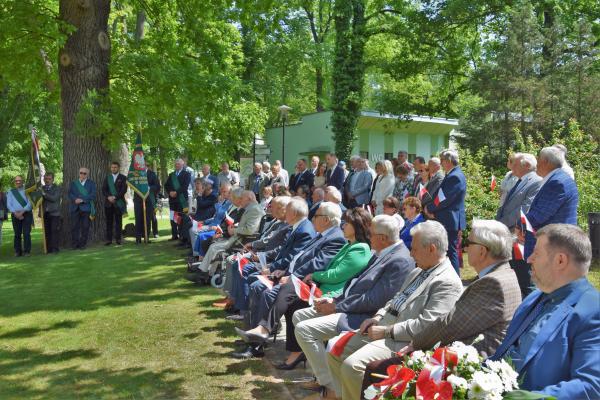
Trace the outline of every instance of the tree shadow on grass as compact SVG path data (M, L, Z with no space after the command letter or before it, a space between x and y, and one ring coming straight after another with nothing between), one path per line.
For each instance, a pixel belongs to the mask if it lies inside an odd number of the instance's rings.
M137 367L119 370L101 369L90 370L71 365L62 367L55 364L72 362L76 359L90 359L99 357L99 353L94 350L79 349L48 354L33 350L20 349L13 351L0 350L0 391L3 399L44 399L53 398L60 399L83 398L178 398L185 395L181 387L184 379L178 378L173 378L174 370L168 369L156 372ZM44 388L33 387L27 383L31 380L44 381Z
M266 381L258 380L249 382L256 387L250 391L252 398L257 399L265 400L276 399L280 400L283 399L290 399L288 392L284 390L284 386L283 383Z
M19 339L32 337L37 335L43 333L54 330L63 329L70 329L74 328L82 322L78 321L67 320L56 323L45 328L37 327L20 328L0 335L0 339Z
M0 263L0 316L12 316L36 311L93 310L102 307L119 307L141 302L162 301L178 298L187 298L203 293L212 295L213 288L199 288L189 285L181 277L180 271L175 271L169 264L181 265L179 261L174 261L175 253L166 244L158 243L140 251L139 247L128 246L90 249L83 252L65 252L57 256L33 257L13 263Z

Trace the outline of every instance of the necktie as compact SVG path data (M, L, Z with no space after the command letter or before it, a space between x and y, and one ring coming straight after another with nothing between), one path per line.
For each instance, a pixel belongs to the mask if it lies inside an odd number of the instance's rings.
M550 299L547 295L541 295L536 305L532 310L523 320L521 324L514 332L511 336L506 338L501 345L497 350L492 359L496 360L500 359L515 342L516 342L526 329L528 329L532 322L536 320L542 312L543 308Z

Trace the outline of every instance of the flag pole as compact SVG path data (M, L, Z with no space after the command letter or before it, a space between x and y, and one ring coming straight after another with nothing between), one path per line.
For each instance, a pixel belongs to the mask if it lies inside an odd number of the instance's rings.
M44 254L47 254L47 244L45 230L45 223L44 214L43 199L40 206L41 225L42 231L42 236L43 248ZM35 176L35 169L34 148L33 137L32 135L31 153L30 151L31 156L32 166L32 173L34 180L34 184L37 185L37 180ZM29 124L30 132L33 132L33 125ZM32 215L33 213L33 206L34 206L33 202L30 197L30 201L32 202Z

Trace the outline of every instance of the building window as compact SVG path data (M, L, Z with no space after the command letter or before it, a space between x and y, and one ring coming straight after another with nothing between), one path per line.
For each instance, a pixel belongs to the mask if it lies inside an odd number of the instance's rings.
M417 155L415 154L408 154L408 161L412 163L413 163Z
M360 151L359 154L360 157L364 159L368 159L369 156L369 152L367 151Z
M394 159L394 154L392 153L384 153L384 159L386 160L390 160Z

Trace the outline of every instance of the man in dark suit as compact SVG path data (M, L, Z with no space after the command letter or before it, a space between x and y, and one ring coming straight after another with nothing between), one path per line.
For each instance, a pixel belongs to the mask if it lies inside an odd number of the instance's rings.
M537 162L536 158L532 154L520 153L516 153L513 157L511 165L511 174L519 179L506 195L503 203L499 208L496 215L496 219L506 225L512 233L519 222L521 209L525 213L527 213L533 200L537 194L542 184L542 178L536 172ZM531 286L530 265L524 260L518 260L512 259L510 264L517 276L522 293L523 298L527 296L531 291Z
M72 245L74 249L85 249L87 243L90 224L90 221L95 218L96 212L95 204L96 196L96 185L89 177L89 169L82 166L79 170L79 178L71 182L68 194L69 202L69 210L71 217L71 225Z
M188 210L188 187L191 181L191 177L184 167L184 163L182 159L177 159L175 162L175 171L170 174L164 186L169 198L169 206L171 213L175 213L186 214ZM181 234L178 230L178 225L173 218L170 220L172 236L170 240L177 240Z
M314 176L316 176L318 172L320 162L320 158L316 155L311 157L311 164L309 170L313 175Z
M256 323L256 328L246 331L237 330L239 335L250 344L258 341L258 345L264 343L279 320L268 321L269 312L276 300L281 286L287 284L291 275L301 279L314 272L324 270L329 263L347 242L340 227L342 213L337 205L325 201L320 207L318 212L313 219L312 223L318 233L291 261L287 269L274 271L273 276L278 280L271 290L267 288L259 282L255 282L251 287L251 311L251 321ZM249 347L245 352L234 355L243 358L254 351Z
M54 184L54 174L47 171L44 176L44 184L41 188L41 194L43 198L42 202L44 215L44 231L46 238L46 247L48 253L59 253L61 210L62 191L60 187Z
M269 185L269 180L262 170L262 165L260 162L256 162L253 167L253 171L248 177L246 184L246 189L251 191L255 194L257 202L262 200L262 192L265 186Z
M127 213L127 204L125 199L125 195L127 191L127 177L119 172L120 166L119 162L113 161L110 167L110 174L106 176L102 186L102 193L104 197L104 204L106 220L106 246L111 245L113 236L113 227L116 244L121 245L122 227L122 216Z
M152 221L157 200L154 195L160 191L160 184L156 174L152 170L146 169L146 173L148 182L148 195L144 201L136 191L134 191L133 201L134 205L135 224L136 232L136 244L140 244L145 237L150 237L150 233ZM143 212L144 202L146 205L146 224L144 225L144 210ZM146 233L144 233L144 227L146 228Z
M424 210L424 214L430 219L434 219L441 223L447 231L448 239L448 257L457 274L460 276L458 249L459 232L466 228L466 218L464 201L466 193L466 179L460 167L458 166L459 160L458 152L454 150L445 150L440 153L441 164L446 174L438 190L432 194L434 201L427 206Z
M537 231L537 241L534 251L528 260L532 265L532 276L537 289L527 297L516 311L507 331L506 337L491 359L509 358L522 380L519 385L521 389L533 391L560 399L600 399L600 364L599 360L600 338L600 294L587 279L592 253L590 240L585 232L576 226L568 224L549 224Z
M306 159L299 159L296 164L296 171L294 175L290 179L289 189L291 193L295 194L299 186L305 185L312 189L314 182L314 176L311 171L307 169Z
M265 276L271 275L278 271L285 271L294 257L317 235L312 224L307 218L308 212L308 208L304 200L296 198L292 198L286 206L285 221L292 229L282 247L265 254L265 259L272 259L275 252L276 254L275 258L273 262L264 266L257 263L250 266L246 266L244 271L246 275L243 277L240 288L235 297L235 306L244 315L248 314L249 306L250 286L256 282L260 281L258 275L262 274ZM259 322L255 321L254 325Z
M534 198L526 215L527 219L536 231L545 226L554 223L577 224L578 190L575 182L562 168L564 161L564 157L561 151L555 147L547 147L540 150L537 161L537 174L543 178L540 189ZM534 232L525 230L524 258L526 259L532 254L536 241Z
M337 156L333 153L328 153L326 157L327 166L328 166L326 173L326 186L335 186L338 190L342 190L345 179L345 172L343 168L339 164Z
M316 188L315 187L311 196L312 204L309 210L308 219L311 221L320 206L321 202L323 202L325 198L325 192L323 188L317 187Z
M343 331L358 329L363 321L371 316L391 298L402 285L409 273L413 270L415 265L405 245L399 239L399 228L394 218L386 215L379 215L372 220L371 229L371 247L376 253L363 271L347 282L341 295L335 299L325 298L315 300L314 307L302 309L295 312L293 317L296 338L308 360L319 384L333 392L333 381L327 366L327 353L323 342L334 337Z

